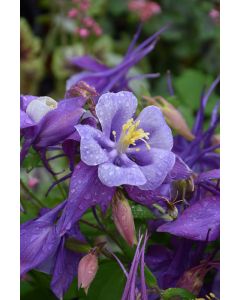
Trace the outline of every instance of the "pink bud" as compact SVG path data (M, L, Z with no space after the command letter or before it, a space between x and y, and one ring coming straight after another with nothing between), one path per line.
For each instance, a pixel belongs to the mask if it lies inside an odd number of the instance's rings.
M218 134L214 134L216 135L213 135L211 141L213 146L214 145L219 145L220 143L220 135Z
M89 286L95 277L98 269L98 260L96 254L92 251L81 259L78 266L78 288L83 288L86 294L87 294Z
M38 178L32 177L28 179L28 185L30 188L34 188L39 182L39 180L37 179Z
M132 213L131 208L128 202L120 192L118 192L115 196L112 203L112 214L114 222L119 232L129 245L132 246L136 243L136 238L134 220Z
M78 10L75 8L71 8L73 9L69 10L68 15L69 18L75 18L78 14Z

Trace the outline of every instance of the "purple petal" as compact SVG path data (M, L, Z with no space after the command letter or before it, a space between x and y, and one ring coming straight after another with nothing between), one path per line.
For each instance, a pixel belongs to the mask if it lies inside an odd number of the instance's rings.
M170 173L169 174L169 178L172 180L178 180L187 179L191 176L193 172L188 166L180 157L176 155L175 163Z
M42 119L38 124L39 128L39 132L38 137L35 143L37 147L43 147L56 144L62 141L76 130L74 127L79 121L84 111L82 108L86 100L84 99L74 98L72 99L68 99L60 101L57 109L51 111L46 115Z
M55 252L60 242L60 238L57 234L55 228L54 222L56 219L60 210L62 209L65 204L65 201L44 215L37 219L26 223L21 226L21 248L20 252L21 262L21 275L27 272L31 269L36 267L42 263Z
M79 57L74 57L69 60L71 64L77 67L88 70L89 71L95 71L93 72L103 71L109 69L108 67L103 64L99 62L95 59L87 55Z
M136 110L137 106L137 99L131 92L123 91L116 93L108 93L104 94L100 97L97 105L96 106L96 113L99 120L101 124L103 133L108 137L110 137L112 130L115 130L117 134L118 139L122 129L123 124L127 122L132 117Z
M100 205L103 211L107 208L109 204L112 199L115 189L104 186L98 178L97 171L97 167L89 166L81 162L75 167L70 183L70 190L69 195L66 206L58 223L57 228L61 235L71 228L73 224L77 222L86 210L91 207L98 204Z
M170 184L162 184L161 186L154 190L142 190L135 186L125 186L125 188L130 198L139 203L147 206L151 205L155 203L162 203L160 196L164 196L165 197L170 198L171 192L171 188Z
M165 224L161 226L156 230L159 232L167 232L172 234L190 239L197 240L206 240L209 231L210 229L208 240L212 241L217 239L219 235L220 211L220 205L218 197L207 197L195 203L184 211L176 221L170 222Z
M145 155L145 156L149 155L150 159L150 163L145 164L147 165L140 165L140 169L144 175L147 180L146 184L140 185L139 184L139 188L143 190L153 190L160 186L163 182L168 174L172 169L175 162L175 156L172 152L165 150L153 148L150 151L146 150L144 154L140 152L135 156L139 158L141 155Z
M146 183L146 179L138 165L133 162L129 160L128 161L128 165L117 166L110 162L100 165L98 169L98 174L99 178L103 184L109 187L118 186L125 184L132 185L142 185Z
M27 95L21 95L20 98L20 106L21 110L26 111L27 106L28 106L31 101L37 98L37 96Z
M136 120L140 120L140 124L139 127L150 134L148 142L151 147L154 148L158 148L162 149L171 150L173 146L173 138L171 130L167 124L160 109L155 106L149 106L145 108L144 108Z
M51 288L54 293L58 298L62 299L64 294L68 289L75 275L76 277L78 264L82 254L76 253L65 248L64 245L65 239L62 239L62 241L60 245L58 250L58 254L56 260L53 273L51 284Z
M30 127L36 125L36 123L22 110L20 110L20 128L22 129Z
M81 156L81 160L88 165L93 166L98 165L105 162L109 160L108 151L103 148L104 142L105 144L106 139L102 132L99 130L92 127L88 125L78 125L74 127L77 129L77 130L81 138L80 146ZM112 141L113 145L115 144Z
M220 177L220 169L215 169L205 172L201 173L198 177L196 181L196 183L204 182L210 180L215 179L219 179Z

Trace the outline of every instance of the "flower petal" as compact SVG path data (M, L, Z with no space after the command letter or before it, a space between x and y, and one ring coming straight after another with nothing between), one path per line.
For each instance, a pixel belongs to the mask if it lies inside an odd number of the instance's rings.
M59 212L64 206L66 202L64 202L59 205L45 214L39 218L35 220L30 221L21 225L21 248L20 252L21 262L21 275L27 272L31 269L36 267L42 263L55 252L60 242L60 237L56 233L54 221L55 221L57 217Z
M77 272L77 267L82 254L76 253L65 248L64 245L65 239L63 238L59 247L53 272L53 274L51 282L51 288L54 293L59 299L63 299L63 296L68 289L71 283Z
M88 125L78 125L74 127L77 129L77 130L81 138L80 146L81 156L81 160L88 165L93 166L98 165L105 162L109 160L108 153L103 147L106 142L107 142L105 137L101 131L92 127Z
M108 137L110 137L112 130L115 130L117 134L118 139L122 129L123 124L127 122L132 117L136 110L137 106L137 99L131 92L123 91L116 93L106 93L102 95L99 99L98 103L96 106L96 113L99 120L101 124L103 133Z
M158 148L167 150L171 150L173 146L173 138L171 130L167 124L160 109L155 106L149 106L145 108L144 108L136 120L140 120L140 124L139 127L150 134L148 142L151 147L154 148Z
M77 222L85 211L89 208L95 205L99 204L104 212L112 199L115 189L104 186L99 179L97 173L97 167L93 166L89 166L81 162L75 167L70 183L70 190L67 202L61 217L59 220L57 227L57 231L62 235L73 226L73 224Z
M143 185L139 185L139 188L143 190L153 190L160 186L163 182L168 174L172 169L174 165L175 161L175 156L172 152L165 150L153 148L149 151L147 149L144 153L138 152L135 156L139 162L144 156L144 160L140 163L140 169L144 175L147 180L147 182ZM147 159L148 156L148 161Z
M165 224L160 226L157 230L159 232L166 232L189 239L205 241L208 236L208 241L212 241L218 238L219 234L220 216L220 205L218 197L207 197L202 199L195 203L184 211L177 220Z
M129 160L129 164L127 165L118 166L110 162L102 164L98 167L98 174L99 178L103 184L109 187L118 186L125 184L132 185L142 185L146 183L146 179L142 172L137 164L134 163Z
M84 111L82 108L86 100L78 98L71 98L73 99L68 99L60 101L58 105L58 108L47 113L41 120L38 125L39 133L37 139L35 143L37 147L43 147L56 144L62 141L76 130L75 129L74 126L77 125Z
M150 206L155 203L159 203L162 205L163 202L160 196L170 198L171 192L171 186L169 183L165 184L165 183L160 186L154 190L142 190L139 188L135 186L125 186L125 189L131 199L143 205Z

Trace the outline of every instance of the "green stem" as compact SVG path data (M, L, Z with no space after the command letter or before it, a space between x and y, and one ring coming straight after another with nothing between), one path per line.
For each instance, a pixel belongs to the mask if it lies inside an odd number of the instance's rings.
M57 183L57 186L60 192L64 199L66 199L67 195L63 187L62 186L60 182L58 185ZM57 181L58 179L56 175L53 175L54 180Z
M34 200L35 204L38 204L36 205L40 208L44 207L44 206L40 199L38 199L38 197L30 191L26 184L24 183L22 179L20 179L20 184L23 190Z

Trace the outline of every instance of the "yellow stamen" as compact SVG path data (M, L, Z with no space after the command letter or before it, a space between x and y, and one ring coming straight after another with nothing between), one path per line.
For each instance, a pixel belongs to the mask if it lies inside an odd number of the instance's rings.
M131 145L136 145L136 141L139 140L143 141L145 144L148 150L150 150L150 145L145 141L149 139L149 134L148 132L144 132L144 130L140 128L138 128L140 124L140 120L139 120L135 122L131 117L122 127L122 132L120 140L120 144L121 144L123 150L125 150ZM136 151L140 151L139 147L138 149L137 147Z

